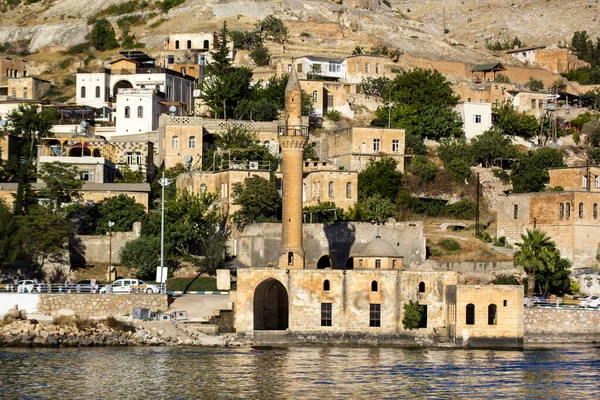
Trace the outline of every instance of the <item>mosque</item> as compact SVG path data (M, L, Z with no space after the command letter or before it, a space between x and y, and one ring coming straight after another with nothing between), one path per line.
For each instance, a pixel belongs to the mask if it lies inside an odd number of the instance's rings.
M344 268L319 268L311 262L308 269L303 244L302 189L303 168L302 151L308 140L309 132L301 117L301 88L296 72L293 68L286 89L285 116L277 132L283 159L283 199L281 243L278 261L265 266L238 269L237 288L235 303L235 329L259 344L329 343L336 344L372 344L426 346L522 347L524 326L523 290L521 286L495 285L458 285L458 272L411 270L398 249L403 243L391 243L376 234L366 245L356 246ZM421 319L417 329L405 329L403 323L404 305L416 300L422 307Z

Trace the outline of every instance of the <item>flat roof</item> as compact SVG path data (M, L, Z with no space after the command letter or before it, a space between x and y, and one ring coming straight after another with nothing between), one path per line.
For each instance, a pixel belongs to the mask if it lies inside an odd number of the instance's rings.
M520 52L533 50L545 48L548 46L544 45L539 45L537 46L531 46L514 49L508 50L505 52L508 54Z

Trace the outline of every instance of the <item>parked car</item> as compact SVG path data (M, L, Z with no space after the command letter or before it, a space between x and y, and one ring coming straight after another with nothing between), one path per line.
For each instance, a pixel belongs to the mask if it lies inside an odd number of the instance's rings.
M39 289L40 285L35 283L33 280L20 280L19 282L18 280L17 292L20 293L31 293L35 291L39 292Z
M600 307L600 297L598 296L588 296L580 300L580 306L585 307Z
M128 293L143 292L151 294L152 293L159 293L160 289L158 286L147 283L141 280L128 278L130 279L119 279L113 282L110 286L113 293ZM100 293L106 293L106 285L100 289Z

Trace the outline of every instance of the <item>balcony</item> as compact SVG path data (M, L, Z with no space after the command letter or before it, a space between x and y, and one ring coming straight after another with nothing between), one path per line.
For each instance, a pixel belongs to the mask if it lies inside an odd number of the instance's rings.
M309 137L309 127L302 125L278 125L278 136L298 136Z

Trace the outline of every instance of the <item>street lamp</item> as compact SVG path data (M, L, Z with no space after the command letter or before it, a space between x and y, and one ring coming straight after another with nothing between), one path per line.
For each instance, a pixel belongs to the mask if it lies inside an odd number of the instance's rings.
M164 257L164 219L165 203L164 199L165 195L165 186L169 185L174 179L169 179L165 178L164 170L162 173L162 178L158 181L162 188L161 205L161 241L160 264L160 293L163 294L163 279Z
M112 228L113 228L115 224L113 221L109 221L108 223L109 231L109 267L112 266Z

